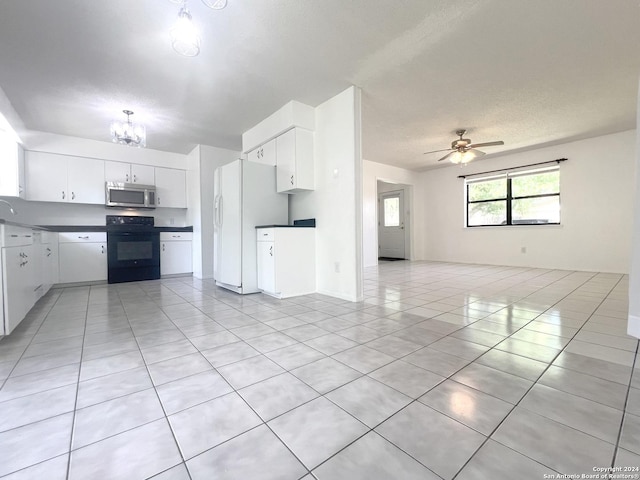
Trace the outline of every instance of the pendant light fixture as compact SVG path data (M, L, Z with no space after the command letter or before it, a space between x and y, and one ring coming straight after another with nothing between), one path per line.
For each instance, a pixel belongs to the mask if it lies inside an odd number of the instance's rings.
M127 116L126 122L116 121L112 121L110 130L113 142L134 147L146 147L146 130L144 126L140 124L132 123L129 117L135 113L129 110L122 110Z
M187 7L186 0L182 4L181 8L178 14L178 20L170 32L172 46L175 51L183 56L194 57L198 55L200 51L200 39L196 28L192 21L192 17Z

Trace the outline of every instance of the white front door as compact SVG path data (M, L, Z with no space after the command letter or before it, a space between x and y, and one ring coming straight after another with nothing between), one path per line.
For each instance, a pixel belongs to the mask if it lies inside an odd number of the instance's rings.
M379 253L378 257L405 259L405 242L404 205L403 190L380 193L378 197L379 203L379 225L378 229L379 237Z

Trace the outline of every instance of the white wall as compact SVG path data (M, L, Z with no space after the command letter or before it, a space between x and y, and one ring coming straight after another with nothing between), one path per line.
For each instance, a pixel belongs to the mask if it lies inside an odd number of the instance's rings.
M362 274L362 253L361 249L362 229L362 179L360 145L360 91L353 86L316 107L316 127L314 139L315 191L296 194L290 198L290 219L316 218L316 275L318 292L353 301L359 300L363 297Z
M423 191L426 211L423 252L416 257L430 260L610 272L626 273L629 269L630 260L636 149L636 131L633 130L500 157L493 159L476 161L464 167L455 166L423 172L420 187ZM569 159L561 164L561 226L524 226L464 228L464 181L456 176L547 161L564 157ZM521 247L527 247L527 253L521 253Z
M405 195L405 202L409 209L409 215L411 243L410 259L416 259L416 244L421 243L421 233L425 227L420 214L423 209L423 203L416 200L421 193L414 188L416 179L419 175L415 172L401 168L364 160L363 165L363 259L365 267L377 265L378 251L377 188L377 182L381 181L389 183L408 185L412 186L408 203Z
M628 332L629 334L640 338L640 295L638 294L640 291L640 129L636 135L636 147L635 163L636 167L635 176L636 181L635 188L635 198L633 216L634 216L631 260L629 290L629 307ZM637 110L638 120L637 125L640 125L640 92L638 98L638 106Z
M40 151L54 153L133 163L162 167L187 169L187 155L144 148L133 148L105 141L99 141L49 133L31 131L24 134L22 138L26 150Z

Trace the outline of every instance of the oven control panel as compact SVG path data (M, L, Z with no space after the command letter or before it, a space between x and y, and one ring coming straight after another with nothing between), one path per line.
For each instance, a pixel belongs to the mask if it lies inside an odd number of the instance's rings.
M112 226L116 225L119 226L154 226L154 217L148 216L133 216L111 215L106 215L106 226Z

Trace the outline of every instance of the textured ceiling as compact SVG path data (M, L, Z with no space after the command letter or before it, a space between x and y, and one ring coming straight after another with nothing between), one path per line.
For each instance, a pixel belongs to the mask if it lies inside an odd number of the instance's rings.
M424 151L447 148L461 126L474 142L505 140L505 146L485 149L495 154L635 128L636 99L640 72L640 8L637 0L406 0L395 2L384 0L229 0L226 10L212 11L197 0L188 3L202 34L202 53L196 58L181 57L172 51L167 36L179 8L167 0L22 0L0 2L0 85L27 129L108 141L108 124L126 108L135 111L134 119L147 125L148 148L187 153L198 143L240 150L242 133L292 99L315 106L353 84L363 88L363 155L368 160L414 169L434 168L442 154L422 155Z

